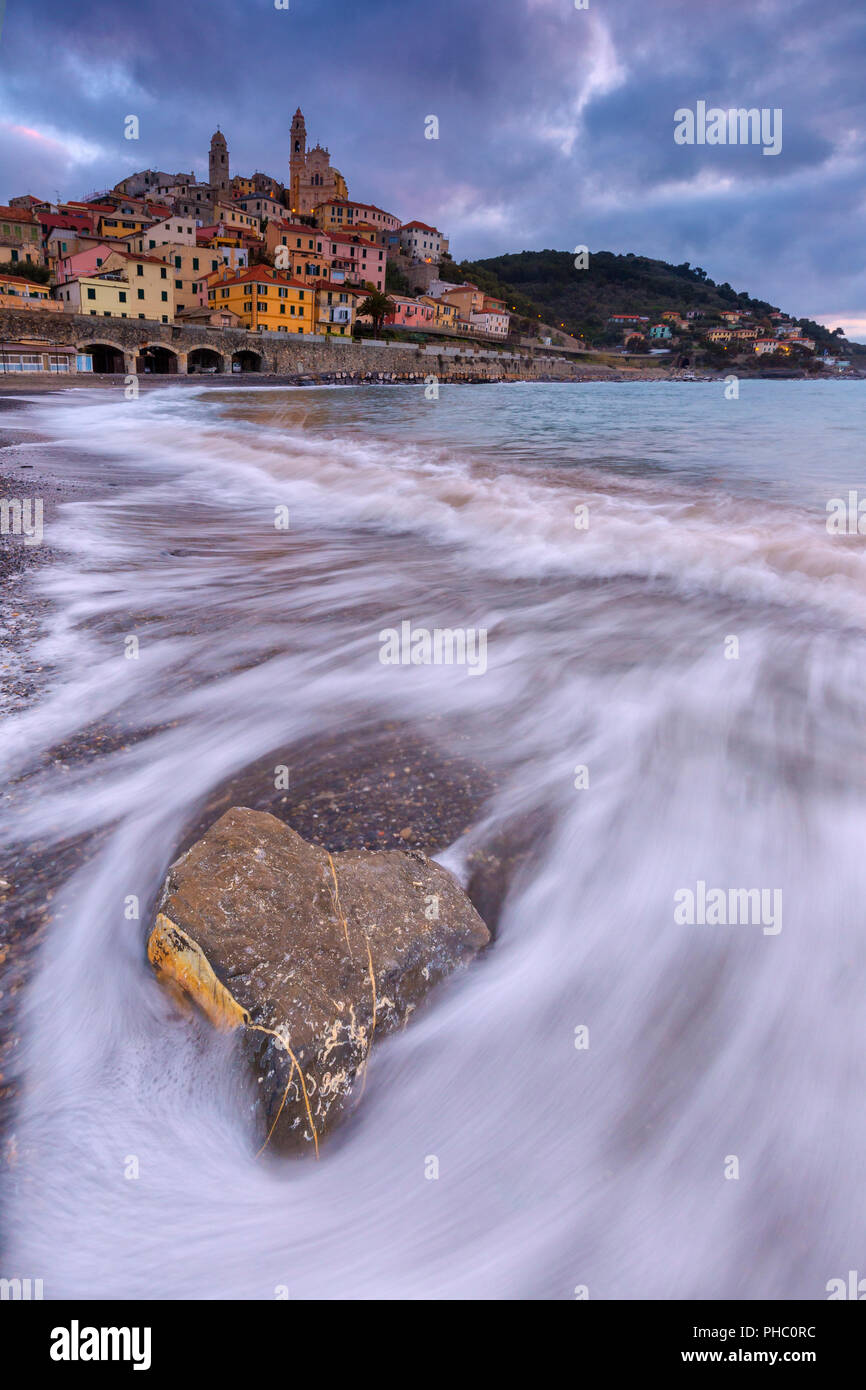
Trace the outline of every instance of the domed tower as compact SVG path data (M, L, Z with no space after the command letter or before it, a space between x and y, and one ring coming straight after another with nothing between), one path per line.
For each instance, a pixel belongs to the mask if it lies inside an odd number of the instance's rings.
M224 135L217 129L210 142L209 163L209 184L220 191L227 191L229 187L229 156Z
M301 205L300 191L302 182L306 169L306 130L304 117L299 106L296 112L291 126L290 147L290 205L292 209L299 210Z

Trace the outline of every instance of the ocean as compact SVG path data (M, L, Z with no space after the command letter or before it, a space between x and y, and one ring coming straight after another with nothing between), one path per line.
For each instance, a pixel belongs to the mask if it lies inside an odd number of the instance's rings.
M3 843L55 855L80 844L18 1006L20 1091L3 1203L4 1273L43 1278L46 1298L814 1299L866 1259L866 1017L866 545L855 520L850 535L828 530L828 504L865 489L866 386L858 382L748 381L728 400L723 382L444 385L436 401L414 386L308 389L160 385L133 399L83 388L32 400L20 420L40 435L44 466L88 485L45 523L56 558L31 576L49 607L37 654L45 686L3 729ZM500 885L492 947L438 990L406 1030L375 1048L362 1102L318 1163L255 1157L246 1077L234 1041L179 1013L153 978L143 946L164 874L216 793L273 796L272 768L304 778L305 750L327 741L335 778L381 730L396 729L430 751L413 768L418 801L442 796L440 768L460 759L467 802L436 855L466 883L478 850L519 839L521 852ZM384 661L382 632L483 632L486 661ZM395 841L377 791L366 806L360 784L352 811Z

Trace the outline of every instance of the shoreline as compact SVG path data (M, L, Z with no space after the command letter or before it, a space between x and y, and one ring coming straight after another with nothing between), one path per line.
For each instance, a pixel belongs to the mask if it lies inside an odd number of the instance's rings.
M559 375L446 376L434 374L439 385L456 386L530 384L561 385L587 385L603 383L628 384L636 382L667 383L688 385L725 383L732 375L742 384L757 381L849 382L866 380L866 373L841 375L806 373L750 372L739 376L734 370L706 372L683 369L673 372L652 368L607 368L597 365L568 377ZM257 372L240 374L158 374L135 377L138 390L160 389L170 385L216 389L247 389L283 387L297 389L320 387L413 386L422 390L426 379L418 373L371 373L346 379L340 373L270 374ZM70 390L124 390L126 378L123 374L71 374L46 377L44 373L0 375L0 397L47 395Z

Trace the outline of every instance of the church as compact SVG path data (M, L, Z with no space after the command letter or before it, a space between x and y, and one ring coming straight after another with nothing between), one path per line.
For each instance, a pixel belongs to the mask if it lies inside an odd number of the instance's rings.
M331 166L329 150L318 144L308 149L304 116L299 107L291 124L289 170L289 181L285 186L286 203L293 214L310 214L319 203L349 198L347 184L341 172ZM209 180L207 186L216 198L227 194L269 191L272 184L274 197L277 190L275 182L266 176L257 174L250 178L230 176L229 155L224 134L218 129L212 136L209 153Z
M310 214L318 204L336 199L345 201L348 197L347 183L340 171L331 166L329 151L318 144L308 150L305 121L299 107L294 116L291 128L290 161L290 180L287 189L289 207L294 214Z

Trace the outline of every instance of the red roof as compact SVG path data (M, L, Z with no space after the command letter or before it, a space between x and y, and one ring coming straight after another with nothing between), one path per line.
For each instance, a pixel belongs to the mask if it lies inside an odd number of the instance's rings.
M322 203L316 206L337 206L362 208L382 213L386 216L393 217L396 215L388 213L376 205L371 205L351 200L325 199Z
M415 228L438 235L441 235L436 228L419 221L412 221L403 225L402 230Z
M304 224L281 221L273 224L283 231L290 231L304 234L312 238L319 237L323 237L327 238L331 233L326 232L321 229Z
M35 221L32 212L28 209L16 208L0 205L0 218L6 221L23 221L31 224Z
M13 281L17 283L24 284L40 289L50 296L50 290L48 286L39 282L31 280L25 277L0 272L0 279L4 282Z
M87 203L75 200L70 200L65 206L73 208L80 208L85 211L100 214L112 214L116 212L116 208L112 205L93 203Z
M49 229L74 230L79 231L92 229L92 220L83 215L80 217L45 214L36 214L37 219L42 227Z
M337 291L366 297L370 292L367 287L361 287L345 283L334 282L327 280L317 280L314 285L314 289Z
M139 261L156 265L164 266L166 263L157 257L125 251L111 245L110 254L117 255L126 260Z
M237 284L249 281L267 280L272 283L282 285L287 285L304 289L313 288L304 282L294 279L274 270L269 265L261 264L253 266L234 268L225 267L221 270L210 272L203 277L209 281L215 278L214 284Z

